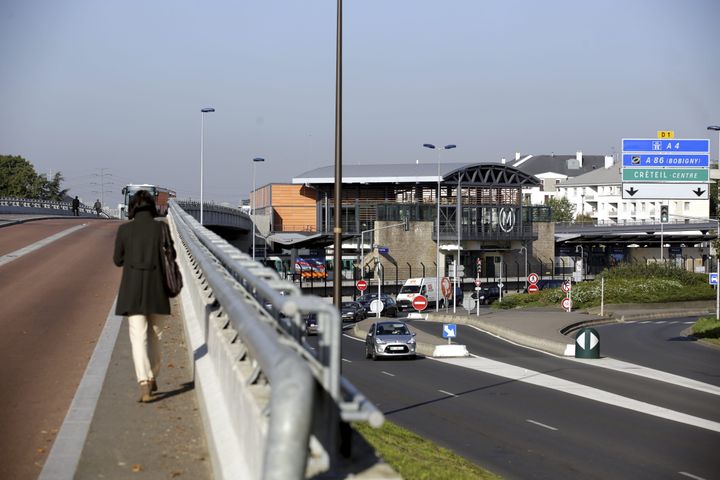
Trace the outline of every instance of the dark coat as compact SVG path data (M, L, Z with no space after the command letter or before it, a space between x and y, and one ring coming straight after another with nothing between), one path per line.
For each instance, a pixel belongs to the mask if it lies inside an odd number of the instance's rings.
M114 256L114 264L124 267L116 305L116 315L153 314L170 314L170 308L169 299L164 288L161 267L161 253L162 229L167 227L163 222L155 221L150 213L146 211L138 211L133 220L120 226L116 238Z

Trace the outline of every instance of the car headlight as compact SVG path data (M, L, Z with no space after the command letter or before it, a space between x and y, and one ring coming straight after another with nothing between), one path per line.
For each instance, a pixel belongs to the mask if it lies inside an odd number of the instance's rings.
M376 337L375 340L376 343L379 344L383 344L387 343L385 341L381 339Z
M417 341L413 338L412 338L406 343L411 344L415 344L416 342Z

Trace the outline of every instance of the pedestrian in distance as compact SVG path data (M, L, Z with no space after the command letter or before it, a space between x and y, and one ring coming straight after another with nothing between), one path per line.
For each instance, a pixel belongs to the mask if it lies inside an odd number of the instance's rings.
M79 211L80 201L77 195L72 201L72 211L74 216L79 216Z
M99 199L97 199L93 207L95 210L98 217L100 216L102 210L102 206Z
M154 220L159 215L153 198L146 190L140 190L131 199L128 206L128 217L131 221L120 225L117 233L113 260L115 264L123 269L116 307L116 315L127 316L135 371L140 388L140 402L146 403L152 401L152 395L157 389L157 376L159 372L161 359L160 340L164 316L169 315L171 311L168 295L165 290L161 260L163 237L169 242L167 246L175 257L174 246L168 231L162 232L169 227L163 222Z

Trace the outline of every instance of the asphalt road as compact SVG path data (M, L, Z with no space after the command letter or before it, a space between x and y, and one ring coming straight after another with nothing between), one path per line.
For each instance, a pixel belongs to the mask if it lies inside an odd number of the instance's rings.
M344 336L343 374L380 407L388 419L406 427L507 478L689 478L685 474L708 479L717 477L720 466L715 450L720 441L720 433L571 395L567 393L429 359L412 361L392 360L374 362L364 359L362 343ZM472 353L578 383L668 408L716 422L720 420L718 396L576 363L512 345L475 330L463 328L459 334ZM416 323L412 326L436 333L440 331L438 325Z
M118 222L68 218L33 222L0 228L0 255L6 255L51 235L83 223L87 226L34 251L0 266L0 298L2 302L0 313L0 365L0 447L0 478L15 479L33 479L37 477L74 395L116 295L121 271L112 264L112 250Z
M678 318L622 323L607 325L595 328L600 335L601 354L672 373L713 385L720 386L720 348L706 345L687 336L690 323L696 321L697 317Z

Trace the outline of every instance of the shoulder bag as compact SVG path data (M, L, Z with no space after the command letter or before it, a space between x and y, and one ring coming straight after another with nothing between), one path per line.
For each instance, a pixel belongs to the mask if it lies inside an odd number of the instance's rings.
M162 227L161 246L161 265L165 290L168 296L172 298L177 296L180 292L183 286L183 279L175 259L176 255L169 234L169 227L163 223Z

